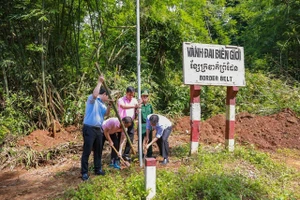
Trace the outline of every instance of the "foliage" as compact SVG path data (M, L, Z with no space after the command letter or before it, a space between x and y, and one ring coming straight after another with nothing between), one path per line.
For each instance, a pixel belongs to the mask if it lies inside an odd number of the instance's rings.
M201 89L200 98L201 112L201 116L204 120L213 116L221 113L225 113L226 109L225 104L226 106L226 87L212 86L203 86ZM239 93L236 95L240 95Z
M162 89L165 90L163 97L165 103L160 107L160 111L161 109L163 113L170 115L173 119L177 115L187 115L189 111L189 87L183 84L182 81L182 74L180 73L176 74L168 73L169 75L166 76L166 82L162 84Z
M0 114L0 142L2 142L9 133L15 136L21 135L25 135L29 132L34 130L36 128L36 124L32 123L38 118L40 112L42 112L42 108L39 104L35 104L35 103L32 97L26 95L26 93L22 91L17 92L19 93L10 94L9 98L6 97L5 106Z
M200 146L198 155L186 158L184 153L178 155L182 162L180 168L175 170L171 168L166 169L162 168L157 168L157 175L156 184L157 186L155 199L242 199L296 199L300 197L299 188L295 187L300 176L298 171L288 168L283 164L271 160L269 154L259 152L252 148L237 147L234 153L224 151L208 149ZM147 195L144 188L143 173L134 169L128 169L112 173L110 170L108 175L104 177L97 177L88 182L81 184L79 188L75 190L68 190L64 198L73 199L136 199L145 198ZM179 149L185 149L184 146ZM182 159L186 159L184 163Z
M275 77L271 75L265 75L262 73L246 73L247 86L240 89L237 96L237 111L239 112L246 111L250 113L262 114L263 115L272 114L281 110L285 108L289 108L296 112L299 116L300 112L300 95L299 86L298 82L288 84L284 79L280 79Z
M35 127L48 128L50 121L57 120L64 124L77 124L82 122L86 97L92 91L98 76L93 63L98 62L110 89L119 91L119 96L124 95L126 87L130 85L137 88L136 57L136 25L135 2L130 0L118 1L111 0L103 1L51 1L47 0L27 1L12 0L4 2L0 6L1 29L0 34L0 63L2 71L0 89L1 95L0 100L6 112L1 113L1 139L9 132L18 135L22 129L25 134ZM203 0L177 1L164 1L154 0L140 2L141 80L142 88L148 88L151 93L151 102L155 111L173 116L189 114L189 87L182 84L182 43L187 41L199 43L224 44L243 46L245 50L246 76L247 86L240 89L237 98L237 111L264 114L272 113L287 106L299 113L299 28L299 2L295 0L289 2L248 0L244 1L228 0L209 1ZM226 87L202 86L201 97L202 118L206 119L216 114L225 112ZM28 118L26 114L19 114L3 105L9 106L9 96L5 97L1 94L16 94L20 91L27 91L23 96L35 102L37 106L28 107L28 113L36 113Z
M293 82L287 83L284 78L280 79L273 76L269 74L265 75L261 72L262 73L252 73L246 70L246 87L240 87L236 99L236 112L246 112L264 115L272 114L281 110L285 108L289 108L296 112L300 116L300 98L299 83L295 81ZM201 108L202 118L206 119L217 114L225 113L226 95L226 87L221 87L203 86L201 90Z
M63 103L64 105L63 106L65 109L64 115L62 117L62 121L65 125L74 124L81 124L82 122L83 117L85 108L85 104L88 96L92 91L92 86L89 85L88 81L84 80L85 79L85 75L83 75L78 83L74 83L69 85L65 88L62 88L62 92L67 90L69 92L65 93L65 98Z
M119 172L111 171L104 177L98 177L86 183L81 184L79 190L69 190L66 194L67 198L78 199L137 199L142 199L146 197L146 192L144 189L144 185L143 174L140 172L136 172L132 170L126 173L131 173L131 175L126 174L126 177Z
M231 21L236 25L238 34L232 34L231 36L233 44L240 45L245 47L245 59L250 69L254 71L261 70L268 71L278 75L283 75L289 79L295 79L299 81L299 55L299 35L300 27L297 22L300 20L300 16L299 12L300 4L298 0L286 1L277 1L265 0L261 1L253 0L248 0L244 1L234 1L237 3L229 5L228 13L231 17ZM267 65L256 65L258 60L262 60Z

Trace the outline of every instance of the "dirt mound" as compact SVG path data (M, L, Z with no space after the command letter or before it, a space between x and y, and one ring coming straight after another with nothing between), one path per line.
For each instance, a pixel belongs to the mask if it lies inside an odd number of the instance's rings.
M296 116L294 112L289 109L286 109L274 115L266 116L259 116L247 113L241 113L236 115L235 136L235 142L242 144L253 144L261 149L268 149L273 150L279 148L293 148L300 149L300 119ZM37 130L22 139L17 143L22 146L27 146L38 151L44 150L65 142L82 142L82 138L80 136L81 130L74 126L69 126L56 133L54 138L52 133L44 130ZM200 126L200 142L206 144L225 143L225 126L226 120L225 115L217 115L205 121L201 121ZM174 132L178 132L177 136L178 138L173 141L182 142L189 142L190 138L190 116L186 116L176 120L174 130Z
M299 149L300 135L300 119L296 116L294 112L289 109L286 109L274 115L266 116L258 116L247 113L241 113L236 116L235 137L236 142L242 144L253 144L261 149L267 149L274 150L278 148L292 148ZM207 144L220 143L224 143L225 139L225 126L226 120L225 115L218 115L200 123L200 142ZM190 133L190 117L186 116L177 121L174 130L181 133L188 134Z
M281 148L300 149L299 143L300 141L300 119L296 117L295 113L288 109L286 109L281 112L273 115L262 117L264 116L255 116L247 114L241 114L237 116L237 123L236 127L237 141L241 143L247 142L255 145L261 149L273 149Z
M66 142L77 142L82 141L82 137L77 137L80 135L80 131L77 127L73 126L69 126L64 129L60 129L60 131L56 132L54 137L53 133L45 130L36 130L27 136L24 137L20 140L19 140L17 144L21 146L26 146L37 151L42 151Z
M262 149L269 149L273 150L279 148L294 148L299 149L300 135L300 119L296 116L294 112L288 109L286 109L276 114L268 116L258 116L247 113L241 113L236 116L235 137L237 143L244 144L253 144ZM74 126L69 126L56 133L54 138L52 133L44 130L37 130L22 139L17 143L22 146L27 146L38 151L44 150L65 142L77 141L82 142L82 138L79 137L81 130ZM200 142L207 144L224 143L225 139L225 124L226 120L225 115L217 115L209 119L200 123ZM186 116L176 120L174 131L180 133L182 138L185 142L189 142L190 126L190 116Z

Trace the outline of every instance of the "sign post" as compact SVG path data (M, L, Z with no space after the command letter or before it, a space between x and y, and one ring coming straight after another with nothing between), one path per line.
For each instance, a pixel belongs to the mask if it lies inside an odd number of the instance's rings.
M238 91L238 87L232 86L234 87L227 87L226 107L226 120L225 139L225 145L226 147L229 151L233 151L234 149L234 138L235 120L235 113L236 95Z
M198 152L199 141L200 135L200 126L201 116L200 97L200 93L201 89L199 85L191 85L190 88L190 116L191 126L190 145L190 154L193 154Z
M191 123L191 153L197 152L199 137L201 109L200 108L200 85L223 86L227 86L226 109L226 131L225 135L226 147L229 151L233 151L234 147L234 135L235 113L235 99L239 86L245 86L244 51L243 47L223 45L205 44L185 42L183 44L183 64L184 84L190 85L190 90L191 105L190 109Z

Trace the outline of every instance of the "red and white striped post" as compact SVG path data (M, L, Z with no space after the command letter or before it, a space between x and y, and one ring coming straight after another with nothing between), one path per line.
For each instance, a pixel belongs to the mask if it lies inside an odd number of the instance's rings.
M190 114L191 128L191 132L190 136L191 145L190 154L193 154L198 152L199 141L200 135L200 124L201 116L200 99L200 95L201 87L198 85L191 85L190 88Z
M235 121L235 109L236 99L236 95L238 91L238 87L234 86L229 86L231 87L227 87L226 106L226 120L225 139L225 148L229 150L230 151L234 151L234 139Z
M154 158L145 158L145 187L147 192L149 189L149 193L147 197L145 198L148 200L152 199L156 194L156 159Z

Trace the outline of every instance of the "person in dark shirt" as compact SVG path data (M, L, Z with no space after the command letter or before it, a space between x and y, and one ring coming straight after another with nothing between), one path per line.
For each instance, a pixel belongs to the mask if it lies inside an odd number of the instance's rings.
M149 94L148 90L144 89L146 90L142 90L141 94L142 102L141 108L142 122L142 144L146 135L146 126L147 116L151 114L153 114L153 110L152 106L149 102ZM152 157L153 150L152 149L152 145L148 148L146 157ZM149 135L149 139L152 140L152 130L150 130Z

